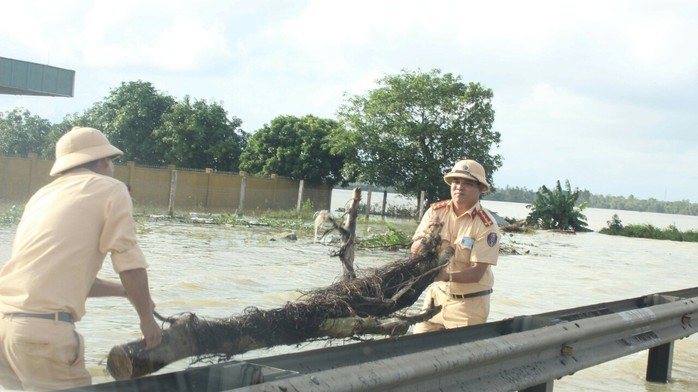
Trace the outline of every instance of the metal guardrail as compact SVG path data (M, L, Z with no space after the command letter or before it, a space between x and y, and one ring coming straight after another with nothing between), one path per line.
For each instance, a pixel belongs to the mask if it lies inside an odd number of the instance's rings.
M698 287L689 289L646 296L529 316L525 316L469 327L288 354L241 362L232 362L129 381L103 384L81 389L109 391L133 390L144 391L184 390L191 391L446 391L552 391L554 380L592 366L650 348L647 376L650 381L667 381L671 373L673 341L696 333L698 325L692 316L698 311ZM242 365L247 366L247 372L256 372L257 377L244 379L239 372Z

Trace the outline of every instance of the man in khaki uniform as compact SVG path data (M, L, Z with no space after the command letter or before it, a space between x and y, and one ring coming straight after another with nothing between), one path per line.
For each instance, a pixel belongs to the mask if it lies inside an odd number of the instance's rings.
M419 333L485 323L489 313L490 296L494 281L491 267L496 265L499 253L500 237L498 226L489 212L482 208L479 202L481 194L490 190L484 168L475 160L461 160L455 164L452 170L443 177L450 187L451 200L434 203L425 214L413 237L412 253L416 253L421 245L420 239L433 222L444 223L441 232L442 246L452 246L456 252L447 266L440 271L433 284L427 290L423 310L429 309L433 301L434 306L442 306L441 311L429 320L416 325L413 333Z
M125 184L113 178L114 170L112 158L122 155L122 151L111 145L105 136L97 129L77 127L65 134L56 144L56 159L49 175L58 177L34 194L27 204L17 228L11 256L0 272L0 384L9 389L50 390L90 385L92 380L84 364L84 341L73 325L84 316L86 297L113 296L127 297L137 311L147 348L157 347L161 342L162 332L153 316L154 306L149 291L145 257L137 244L131 199ZM120 283L96 278L107 253L111 254L112 267L120 275Z

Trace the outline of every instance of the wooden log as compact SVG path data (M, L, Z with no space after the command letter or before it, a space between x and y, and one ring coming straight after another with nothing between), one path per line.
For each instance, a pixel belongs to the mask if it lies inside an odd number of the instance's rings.
M442 226L434 226L431 233L422 239L422 246L419 254L409 255L375 270L367 270L362 276L347 280L342 280L324 288L315 290L280 308L266 310L250 307L241 314L227 318L205 319L191 313L170 320L171 326L164 330L162 344L155 349L145 350L143 339L113 347L108 355L107 370L117 380L131 379L152 373L171 363L184 358L216 355L224 359L255 349L300 343L308 341L339 336L350 336L367 331L371 332L391 330L397 332L407 330L396 325L385 324L374 320L346 324L350 326L342 332L336 328L342 318L386 318L413 305L424 290L432 283L440 268L446 265L453 253L453 248L447 248L441 255L437 254L441 240L438 234Z

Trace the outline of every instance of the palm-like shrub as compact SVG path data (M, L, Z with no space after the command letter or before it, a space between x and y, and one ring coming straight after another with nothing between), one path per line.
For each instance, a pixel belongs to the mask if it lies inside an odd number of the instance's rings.
M531 205L526 205L531 211L526 219L526 223L537 228L542 229L585 231L590 231L587 228L586 218L581 211L587 207L587 202L583 203L579 206L575 206L579 197L579 190L572 192L569 181L566 181L566 185L563 191L559 179L553 192L545 186L541 187L536 194L536 201Z

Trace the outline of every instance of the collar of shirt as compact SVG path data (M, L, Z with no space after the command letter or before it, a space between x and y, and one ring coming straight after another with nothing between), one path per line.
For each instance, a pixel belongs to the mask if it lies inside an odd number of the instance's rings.
M454 216L458 219L468 215L473 219L475 218L478 213L479 209L480 211L480 206L479 202L474 205L473 207L462 214L460 215L456 215L453 204L453 203L452 199L449 204L450 209L451 213Z

